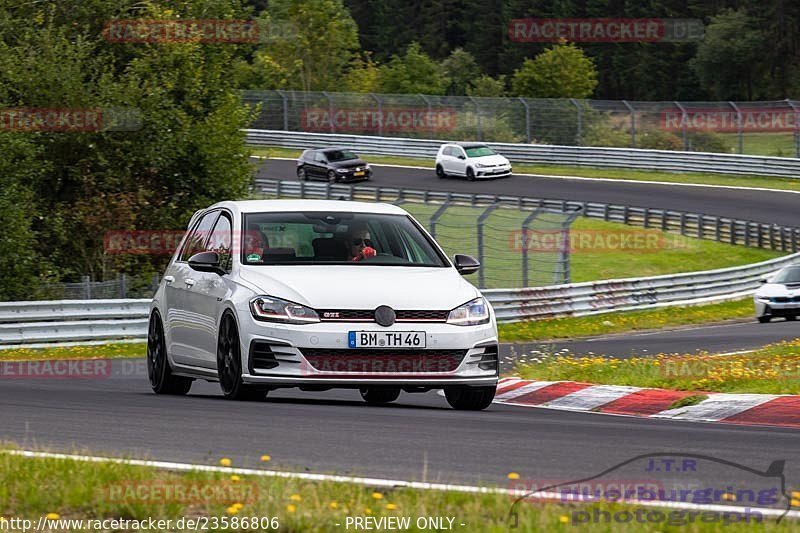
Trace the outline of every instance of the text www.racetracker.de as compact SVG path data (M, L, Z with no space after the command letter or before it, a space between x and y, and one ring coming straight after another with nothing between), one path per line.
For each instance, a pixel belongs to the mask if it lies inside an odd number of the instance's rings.
M278 518L266 516L257 517L221 516L182 517L175 519L162 519L148 518L138 519L116 518L78 519L50 518L43 516L37 520L22 518L0 518L0 531L26 532L33 531L70 531L123 530L145 531L190 530L200 531L213 530L277 530L280 526Z

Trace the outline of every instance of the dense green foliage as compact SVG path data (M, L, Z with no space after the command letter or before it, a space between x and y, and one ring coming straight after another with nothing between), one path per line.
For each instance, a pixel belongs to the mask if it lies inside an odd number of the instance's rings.
M102 37L103 23L110 19L195 17L245 18L247 11L229 0L163 4L101 0L66 0L55 3L0 3L0 105L4 108L93 109L136 108L142 126L125 131L109 129L64 132L20 131L5 127L0 135L0 222L4 230L0 243L0 299L36 296L31 292L43 278L73 280L84 273L98 279L113 277L120 271L149 274L161 269L168 256L111 254L104 249L104 236L111 231L138 230L182 230L194 210L222 199L239 196L247 191L251 177L241 128L248 123L249 111L242 105L230 71L243 54L235 45L112 43Z

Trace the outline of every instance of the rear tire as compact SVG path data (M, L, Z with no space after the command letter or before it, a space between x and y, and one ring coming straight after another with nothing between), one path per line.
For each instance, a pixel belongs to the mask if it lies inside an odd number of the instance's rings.
M450 406L457 410L482 410L488 407L493 401L496 391L496 386L480 387L458 386L444 388L445 397Z
M241 352L237 325L232 315L226 312L222 318L218 340L217 355L218 376L221 389L225 399L243 401L262 400L266 398L268 387L244 384L242 379Z
M400 388L362 388L360 391L362 398L367 404L373 405L390 403L398 399L401 391Z
M153 312L150 317L147 346L147 364L148 376L152 389L156 394L179 395L184 395L188 393L194 380L180 376L174 376L167 355L163 327L160 316L157 312Z
M759 323L769 323L771 319L771 316L767 316L761 316L757 318Z
M475 181L476 177L475 176L474 170L471 168L467 168L466 175L467 180L470 181Z
M442 165L438 164L437 163L435 172L437 177L440 179L443 179L447 177L447 175L444 171Z

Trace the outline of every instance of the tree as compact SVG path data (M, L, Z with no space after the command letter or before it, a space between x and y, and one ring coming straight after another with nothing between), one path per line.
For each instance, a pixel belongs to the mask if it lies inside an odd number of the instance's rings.
M114 277L118 271L133 273L160 271L168 256L109 254L104 247L104 236L112 230L182 230L192 212L217 201L245 196L252 180L242 128L250 122L249 110L241 103L231 66L242 60L249 45L209 45L199 42L142 44L109 42L102 37L102 21L131 18L131 12L144 19L245 18L248 14L229 0L208 0L201 6L192 2L164 8L153 2L146 4L108 0L65 0L49 4L27 3L8 10L0 6L0 19L10 23L0 25L0 106L7 108L101 109L106 120L111 109L132 109L140 123L124 130L106 127L86 131L17 133L29 145L32 156L18 162L36 170L35 179L16 180L9 185L20 198L12 222L4 222L23 231L27 226L34 241L29 250L39 251L64 279L89 274L96 278ZM15 151L0 142L0 152L5 160Z
M442 71L450 80L450 84L447 91L448 94L459 95L464 95L469 87L481 74L480 68L472 55L461 48L456 48L449 56L442 61L441 66Z
M388 63L380 67L380 84L381 92L387 93L410 94L422 94L443 95L451 81L444 75L440 66L421 50L419 44L414 42L410 44L403 56L394 55Z
M262 14L262 18L274 24L288 26L291 30L286 38L272 40L257 51L254 63L257 78L268 82L259 89L283 88L308 90L338 90L345 71L359 49L358 33L356 25L341 0L270 0L268 14Z
M351 92L367 93L379 91L381 82L380 76L381 72L377 64L373 62L371 57L367 52L354 60L344 80L344 90Z
M466 90L466 94L469 96L482 97L502 97L506 95L505 76L501 76L496 79L488 75L482 75L469 84Z
M583 51L572 43L560 43L544 51L533 59L525 59L521 68L515 71L512 80L513 93L517 96L524 96L538 98L585 98L590 97L597 85L597 71L592 60L585 55Z
M760 60L766 45L754 18L748 16L744 10L729 10L711 18L711 23L707 26L704 41L699 45L695 58L691 61L691 65L702 86L716 99L730 100L743 99L752 99L757 87L763 83L764 62Z

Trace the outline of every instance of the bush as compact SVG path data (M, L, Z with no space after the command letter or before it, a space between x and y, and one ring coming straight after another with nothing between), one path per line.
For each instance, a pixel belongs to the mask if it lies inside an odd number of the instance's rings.
M731 147L725 137L715 132L695 132L687 134L687 138L688 146L691 151L704 152L726 153L731 151Z
M672 133L656 130L650 130L636 136L636 144L638 148L646 149L680 151L684 150L683 142L681 138Z

